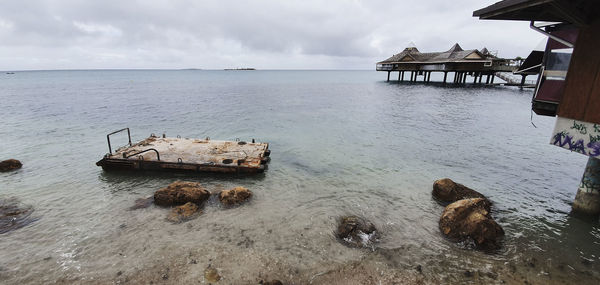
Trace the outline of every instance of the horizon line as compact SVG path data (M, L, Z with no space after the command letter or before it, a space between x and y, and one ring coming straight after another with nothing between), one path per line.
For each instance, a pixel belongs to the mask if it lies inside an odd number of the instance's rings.
M0 72L21 72L44 71L372 71L377 71L373 68L374 69L321 69L317 68L313 69L309 68L289 69L285 68L281 69L259 69L257 68L253 70L238 70L227 68L220 68L222 69L214 68L207 69L199 68L91 68L87 69L77 68L70 69L69 67L64 69L28 69L0 70Z

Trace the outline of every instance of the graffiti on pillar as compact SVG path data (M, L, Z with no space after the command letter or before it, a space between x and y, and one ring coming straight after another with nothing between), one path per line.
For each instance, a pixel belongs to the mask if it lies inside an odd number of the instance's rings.
M583 176L579 188L582 190L589 193L596 193L600 192L600 160L596 159L590 158L588 162Z
M575 152L589 156L600 158L600 125L576 120L558 117L551 141L549 143L569 150Z

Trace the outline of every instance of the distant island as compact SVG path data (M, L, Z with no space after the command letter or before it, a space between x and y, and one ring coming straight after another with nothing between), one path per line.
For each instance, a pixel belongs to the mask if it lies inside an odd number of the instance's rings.
M254 68L225 68L227 69L223 69L226 70L257 70Z

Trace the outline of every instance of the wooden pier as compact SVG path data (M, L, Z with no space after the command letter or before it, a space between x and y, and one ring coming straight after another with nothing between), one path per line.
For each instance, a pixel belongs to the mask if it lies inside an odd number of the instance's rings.
M239 141L223 141L213 140L209 138L199 139L164 137L158 137L154 135L132 145L129 129L125 128L107 135L109 151L96 165L100 166L105 170L148 170L171 171L206 172L237 173L263 173L270 159L270 151L267 143L263 143ZM126 130L129 138L129 145L117 149L113 153L109 136Z
M494 84L494 78L502 72L511 73L515 72L519 66L520 61L507 59L499 58L492 54L484 47L481 51L476 49L468 50L463 50L458 43L448 50L443 52L438 52L422 53L413 45L406 48L401 52L383 61L377 63L376 71L387 71L387 81L390 81L391 72L398 72L398 81L405 81L405 74L407 81L412 82L421 81L418 77L422 75L422 82L430 82L432 72L441 72L444 74L443 83L448 81L448 73L453 73L453 83L461 84L467 82L467 77L471 75L473 83L477 83ZM525 83L524 76L520 86ZM514 84L516 82L507 82Z

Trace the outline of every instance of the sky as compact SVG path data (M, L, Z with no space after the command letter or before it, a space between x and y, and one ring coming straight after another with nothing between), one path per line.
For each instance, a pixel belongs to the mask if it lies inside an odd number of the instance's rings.
M173 69L188 68L213 69L251 67L259 69L375 69L375 63L396 54L413 42L421 52L445 51L457 42L465 49L480 49L485 47L502 57L513 58L517 56L525 57L545 37L529 28L529 22L481 20L472 16L473 11L497 2L497 0L321 0L250 0L244 1L214 0L22 0L0 0L0 70L97 69Z

